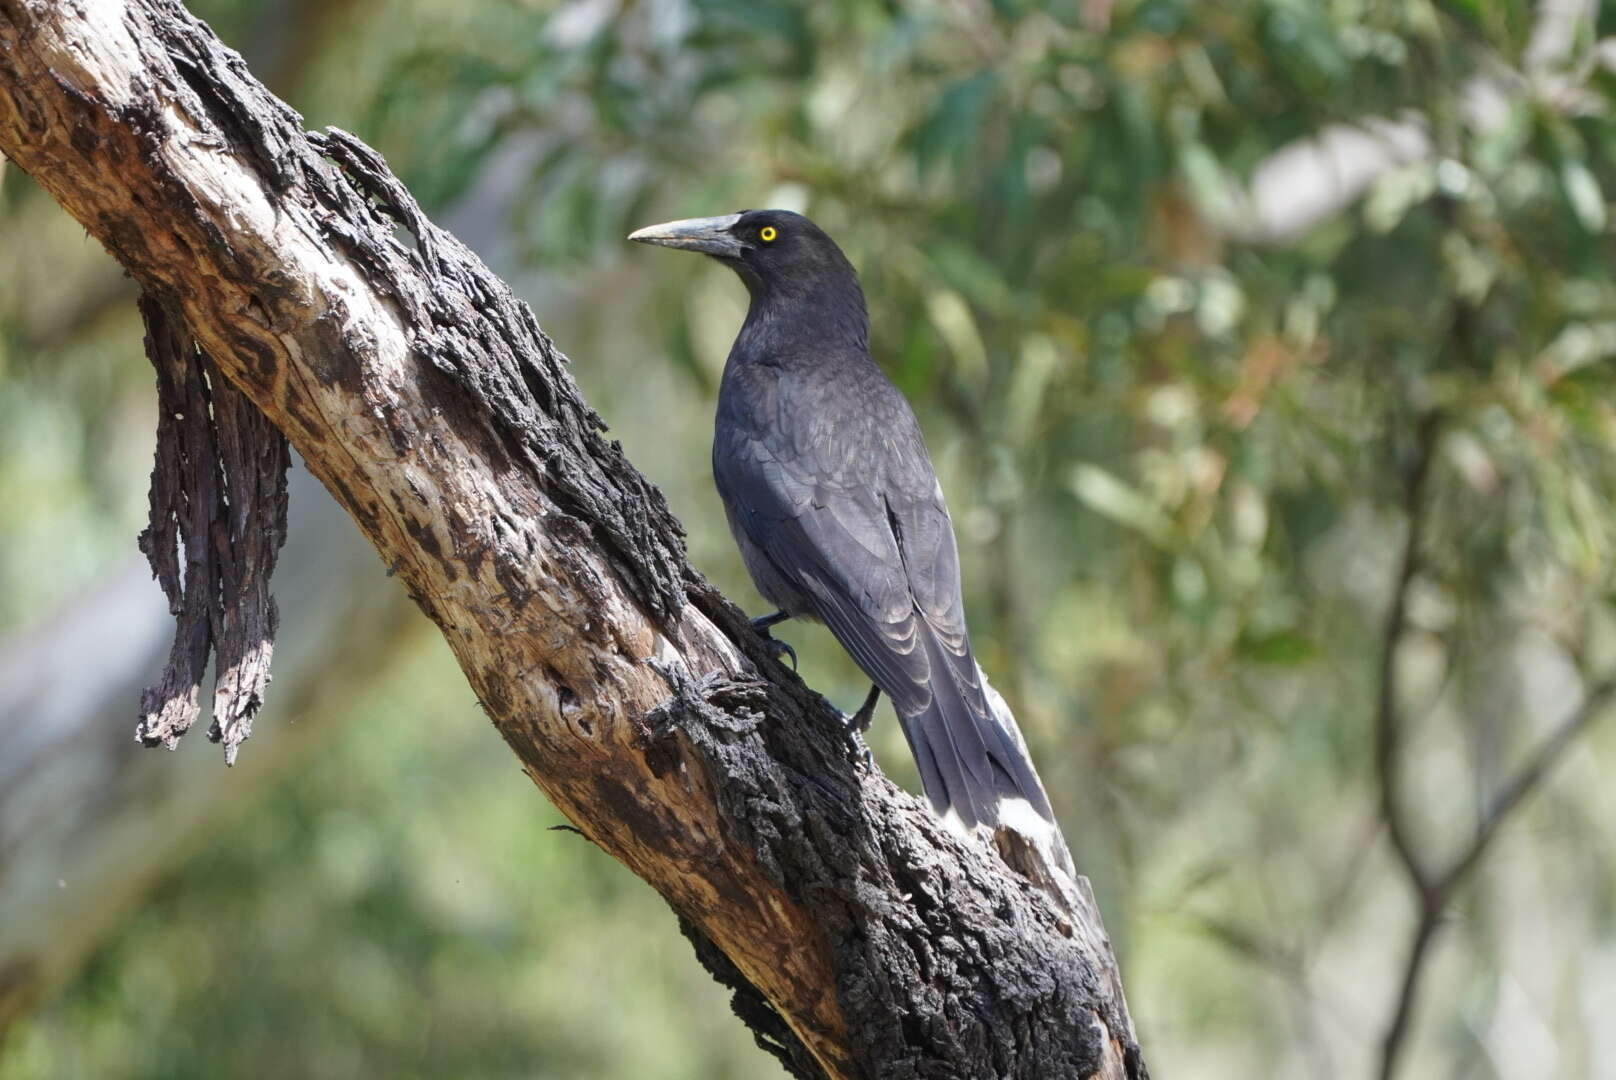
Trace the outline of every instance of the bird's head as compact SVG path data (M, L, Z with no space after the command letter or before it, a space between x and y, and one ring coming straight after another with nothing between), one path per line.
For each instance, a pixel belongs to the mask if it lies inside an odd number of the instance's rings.
M631 241L698 252L711 256L733 269L746 283L754 298L769 297L810 296L830 290L858 290L856 273L835 242L808 218L787 210L765 209L744 211L717 217L677 220L636 230L628 237Z

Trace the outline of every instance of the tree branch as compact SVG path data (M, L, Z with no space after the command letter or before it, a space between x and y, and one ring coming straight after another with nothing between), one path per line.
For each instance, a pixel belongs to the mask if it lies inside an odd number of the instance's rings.
M1428 486L1441 430L1442 416L1434 410L1422 418L1417 430L1414 458L1406 475L1404 501L1407 529L1385 623L1379 660L1379 690L1375 722L1374 758L1381 813L1395 851L1422 903L1431 891L1430 874L1421 861L1401 799L1397 777L1402 735L1398 703L1397 653L1404 635L1410 591L1418 572L1426 522Z
M703 958L724 957L739 1011L799 1077L1144 1077L1105 931L1086 903L1029 885L984 846L954 840L916 800L849 760L838 714L761 651L740 613L685 564L681 533L659 494L608 442L531 313L457 240L433 226L373 151L339 130L313 134L174 0L0 0L0 149L85 224L294 446L440 628L494 723L532 778L582 832L660 891L687 926Z
M1616 697L1616 679L1607 679L1586 690L1582 703L1557 726L1539 745L1531 756L1503 786L1483 815L1471 840L1434 881L1433 888L1440 894L1449 895L1480 860L1506 820L1542 782L1566 751Z
M1616 680L1605 680L1587 691L1580 706L1561 722L1508 781L1482 817L1470 841L1441 872L1426 876L1423 887L1417 886L1419 912L1404 963L1398 995L1383 1042L1380 1073L1381 1080L1390 1080L1396 1073L1410 1023L1421 976L1444 911L1456 891L1486 853L1502 824L1539 785L1573 742L1616 699Z
M1408 472L1404 503L1408 526L1386 621L1379 666L1379 693L1375 723L1375 764L1381 815L1394 849L1415 893L1417 916L1403 964L1397 997L1383 1038L1379 1072L1380 1080L1391 1080L1396 1075L1412 1019L1413 1008L1429 954L1447 905L1487 851L1503 824L1541 782L1573 742L1616 696L1616 679L1606 679L1586 689L1582 703L1551 732L1505 784L1481 816L1470 842L1439 869L1416 845L1409 816L1399 794L1398 767L1402 736L1396 654L1404 633L1410 589L1419 572L1420 554L1429 515L1429 483L1444 420L1434 411L1422 418L1416 441L1415 458ZM1462 348L1469 347L1470 311L1462 305L1456 314L1454 333Z

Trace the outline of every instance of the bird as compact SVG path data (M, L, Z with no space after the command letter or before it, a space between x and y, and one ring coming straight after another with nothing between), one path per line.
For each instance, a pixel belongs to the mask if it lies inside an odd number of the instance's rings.
M834 240L804 215L777 208L666 222L634 231L628 240L708 255L736 273L750 294L748 312L725 362L715 416L711 466L730 530L756 588L778 611L752 620L761 635L788 617L823 622L874 686L848 725L856 732L867 727L881 693L891 700L933 812L961 836L1005 826L1057 851L1057 862L1070 866L1052 809L1015 721L975 660L966 623L957 544L942 490L911 405L871 357L867 305L856 271Z

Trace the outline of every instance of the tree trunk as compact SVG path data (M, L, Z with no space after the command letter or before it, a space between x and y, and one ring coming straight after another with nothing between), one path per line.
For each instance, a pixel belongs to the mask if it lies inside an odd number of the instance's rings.
M463 246L431 224L373 151L342 131L304 133L300 118L255 82L240 59L172 0L0 0L0 147L102 241L156 303L176 314L215 363L289 439L442 631L490 717L533 779L582 832L661 892L761 1043L799 1077L1144 1077L1104 929L1079 894L1036 888L984 846L953 839L915 799L851 759L837 713L763 652L739 613L685 563L681 531L658 493L607 440L530 311Z

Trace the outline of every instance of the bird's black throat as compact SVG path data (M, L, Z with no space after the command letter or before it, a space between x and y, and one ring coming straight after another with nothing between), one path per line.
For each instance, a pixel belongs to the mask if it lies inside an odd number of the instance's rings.
M835 252L843 266L814 266L813 276L801 280L764 277L746 271L737 271L747 284L751 300L748 313L731 351L731 360L767 364L784 364L801 357L836 355L868 357L869 320L865 301L854 270Z

